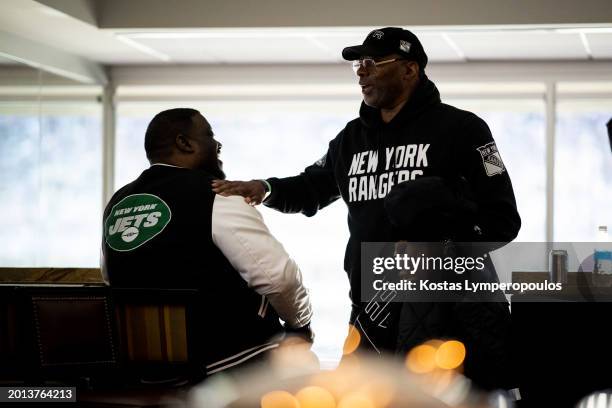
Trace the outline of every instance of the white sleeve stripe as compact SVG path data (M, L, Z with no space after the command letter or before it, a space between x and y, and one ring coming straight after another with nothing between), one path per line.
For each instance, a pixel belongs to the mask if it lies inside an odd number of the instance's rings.
M229 361L237 358L243 355L253 351L273 344L278 344L273 342L268 342L242 351L238 353L223 359L207 365L206 366L207 369L213 368L218 365L225 363Z
M279 344L275 343L267 346L256 351L246 356L239 360L225 365L211 370L207 370L207 376L215 373L237 365L242 363L268 350L273 349L279 347Z
M262 317L265 317L269 303L270 302L265 302L265 303L262 313Z
M265 296L262 295L261 298L261 304L259 309L258 314L260 317L264 317L263 310L266 300Z

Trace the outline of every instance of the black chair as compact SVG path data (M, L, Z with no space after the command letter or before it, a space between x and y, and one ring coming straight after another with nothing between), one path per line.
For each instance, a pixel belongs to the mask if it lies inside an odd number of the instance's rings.
M114 305L122 370L125 383L138 383L144 385L178 385L197 382L204 378L201 362L201 328L204 322L197 322L198 310L198 291L190 289L113 288L111 288Z
M21 347L28 352L21 355L21 365L26 368L24 381L34 384L57 382L78 385L87 384L91 379L104 378L117 368L119 360L115 344L116 332L114 323L112 302L108 288L101 287L19 287L14 289L16 315L23 323L18 333L23 338Z
M28 367L23 363L28 357L29 351L26 346L26 325L20 313L25 303L19 297L17 292L14 287L0 287L0 362L0 382L7 384L22 382Z
M78 399L80 406L95 407L123 406L128 407L156 407L167 406L168 401L184 400L187 386L200 381L204 377L200 362L201 330L202 323L197 321L198 311L198 290L134 288L111 288L117 334L117 346L119 357L119 370L115 371L114 382L107 382L104 388L95 388L91 391L80 391Z
M164 400L182 395L184 386L198 382L204 378L201 361L203 323L198 321L199 299L198 290L120 288L98 287L17 286L0 288L0 385L53 385L76 386L79 406L157 406Z

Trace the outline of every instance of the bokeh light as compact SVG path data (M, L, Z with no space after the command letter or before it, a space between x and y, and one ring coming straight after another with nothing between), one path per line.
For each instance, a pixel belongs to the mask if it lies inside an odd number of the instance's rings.
M439 368L449 370L458 368L464 361L466 354L466 348L462 342L455 340L451 340L443 343L439 346L436 352L435 359L436 364Z
M300 408L336 408L336 402L334 396L325 388L317 386L309 386L302 389L296 394L296 398L300 404Z
M349 325L349 329L348 334L345 340L343 348L343 355L347 355L353 353L358 347L361 341L361 336L358 331L356 327L352 325Z
M261 399L261 408L300 408L300 405L297 399L290 393L286 391L272 391L263 395Z
M459 368L464 362L466 355L466 348L462 342L455 340L451 340L443 342L439 340L432 340L413 348L408 354L406 360L406 366L413 372L419 374L431 373L437 369L444 370L454 370Z
M431 372L436 368L436 353L437 349L434 345L426 343L415 347L409 352L406 361L407 367L413 372L419 374L423 374Z

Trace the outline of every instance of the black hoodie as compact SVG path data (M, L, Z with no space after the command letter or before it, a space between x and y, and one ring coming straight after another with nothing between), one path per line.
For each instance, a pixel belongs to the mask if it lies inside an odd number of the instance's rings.
M349 277L354 311L358 313L362 300L360 294L360 260L361 242L386 242L405 239L404 233L392 224L385 209L384 199L394 186L404 181L430 176L437 176L447 180L463 180L469 187L475 209L470 236L462 235L464 241L508 242L516 237L521 225L510 179L487 124L474 114L440 102L440 95L434 83L424 76L414 93L398 114L388 124L382 121L380 110L361 104L360 117L347 123L346 127L330 142L328 151L322 158L295 177L268 179L273 191L263 204L286 213L301 213L311 216L340 197L347 203L350 236L345 255L344 267ZM429 234L424 228L422 241L427 241Z

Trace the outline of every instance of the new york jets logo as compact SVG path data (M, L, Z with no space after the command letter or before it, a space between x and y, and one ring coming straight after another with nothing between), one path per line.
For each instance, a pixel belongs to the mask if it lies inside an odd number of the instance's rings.
M171 211L167 204L160 198L154 195L148 194L135 194L126 197L112 207L109 216L105 219L104 226L104 232L106 243L113 249L119 251L130 251L144 244L162 232L171 219Z

